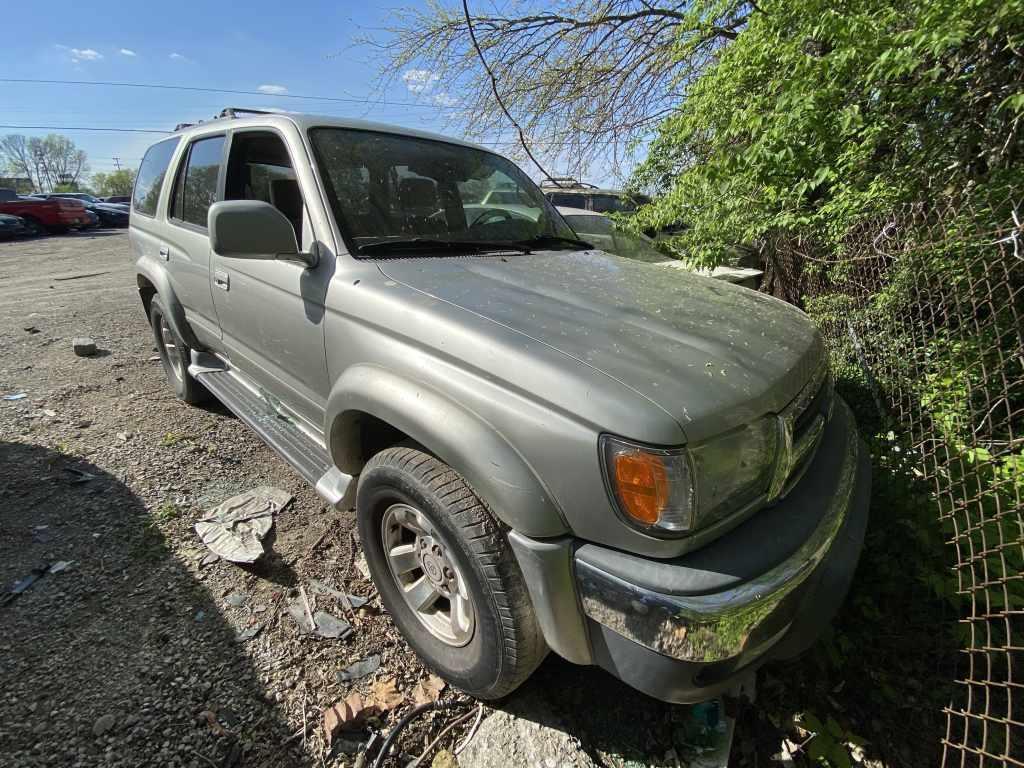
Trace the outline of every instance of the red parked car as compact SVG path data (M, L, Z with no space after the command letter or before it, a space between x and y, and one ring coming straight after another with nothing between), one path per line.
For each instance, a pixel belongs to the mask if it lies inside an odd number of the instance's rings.
M27 226L33 234L54 233L64 232L70 229L88 226L89 218L83 205L80 201L72 199L44 199L20 197L14 190L0 188L0 213L15 215L25 220Z

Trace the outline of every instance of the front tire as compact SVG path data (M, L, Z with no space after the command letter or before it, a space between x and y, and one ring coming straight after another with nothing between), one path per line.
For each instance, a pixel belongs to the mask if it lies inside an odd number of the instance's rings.
M457 687L480 699L498 699L515 690L532 672L547 653L520 570L504 534L490 512L459 474L437 459L415 448L400 447L384 450L369 461L360 474L357 501L359 531L369 569L384 604L402 634L426 665Z
M191 350L177 335L167 319L167 312L159 296L153 296L150 308L150 319L156 345L167 378L177 396L185 402L193 405L201 403L209 399L209 392L187 372L191 359Z

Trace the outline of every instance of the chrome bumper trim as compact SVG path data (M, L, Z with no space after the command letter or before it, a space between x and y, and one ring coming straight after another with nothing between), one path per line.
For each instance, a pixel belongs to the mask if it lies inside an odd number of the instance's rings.
M680 596L661 594L629 583L580 560L576 561L577 583L584 613L590 618L625 637L657 652L678 660L694 662L719 662L754 653L771 645L789 628L798 611L806 582L826 557L849 512L855 491L860 445L848 406L838 404L851 425L835 490L816 529L792 556L764 574L729 590L706 595Z

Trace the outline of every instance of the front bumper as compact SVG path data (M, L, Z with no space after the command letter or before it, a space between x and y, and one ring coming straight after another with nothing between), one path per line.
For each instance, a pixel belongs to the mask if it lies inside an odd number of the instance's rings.
M554 557L551 541L540 550L513 533L512 542L526 576L541 626L552 649L576 663L598 664L626 682L658 698L679 702L704 700L732 684L738 676L772 657L795 655L810 645L831 619L843 600L857 564L866 526L871 472L848 407L839 398L816 454L800 481L783 500L705 547L675 559L658 561L568 539L562 541L567 550ZM572 570L569 578L557 569L567 566Z

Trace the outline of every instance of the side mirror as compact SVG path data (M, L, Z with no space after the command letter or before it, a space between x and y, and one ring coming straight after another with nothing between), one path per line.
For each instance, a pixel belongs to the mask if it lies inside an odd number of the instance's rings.
M214 203L208 210L208 227L211 245L214 252L222 256L236 258L270 260L278 259L299 261L309 267L315 267L318 261L316 253L304 253L299 251L291 222L277 209L268 203L256 200L234 200Z

